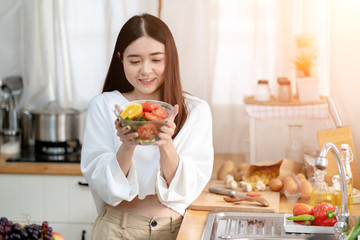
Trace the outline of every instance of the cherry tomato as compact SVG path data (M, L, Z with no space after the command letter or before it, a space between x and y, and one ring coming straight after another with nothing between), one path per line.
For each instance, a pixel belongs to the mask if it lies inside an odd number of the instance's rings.
M296 216L306 214L313 215L313 210L311 206L307 204L303 203L296 203L293 208L293 215Z
M145 118L151 121L159 120L160 118L152 113L150 112L145 112L144 115Z
M142 104L143 110L143 112L150 112L159 107L157 103L153 102L152 104L150 101L146 101L146 102Z
M259 193L248 193L245 195L252 197L259 197L263 194Z
M138 126L137 132L139 136L138 136L140 139L149 140L153 139L158 133L158 131L156 125L152 123L147 123L149 124L145 124L139 127Z
M153 110L152 111L151 113L158 117L159 119L163 119L167 117L167 113L165 109L163 107L159 107Z

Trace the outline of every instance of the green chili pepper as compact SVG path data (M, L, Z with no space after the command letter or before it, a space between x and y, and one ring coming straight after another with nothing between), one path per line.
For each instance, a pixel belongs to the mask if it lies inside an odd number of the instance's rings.
M315 219L315 217L311 215L307 214L302 214L304 215L292 216L287 217L288 220L299 221L314 221Z

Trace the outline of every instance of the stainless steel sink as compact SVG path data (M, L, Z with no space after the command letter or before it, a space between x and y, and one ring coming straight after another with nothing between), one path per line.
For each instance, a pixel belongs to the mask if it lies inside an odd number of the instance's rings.
M272 213L256 213L234 212L210 212L207 220L202 237L202 240L254 240L275 239L279 240L300 239L309 239L312 235L308 233L287 233L284 229L284 214Z

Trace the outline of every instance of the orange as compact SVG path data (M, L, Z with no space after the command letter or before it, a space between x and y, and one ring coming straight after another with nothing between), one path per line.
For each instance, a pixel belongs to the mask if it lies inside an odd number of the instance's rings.
M142 104L138 103L132 103L126 107L122 112L120 115L120 117L124 119L125 118L129 117L130 119L134 118L134 117L142 114L143 109Z

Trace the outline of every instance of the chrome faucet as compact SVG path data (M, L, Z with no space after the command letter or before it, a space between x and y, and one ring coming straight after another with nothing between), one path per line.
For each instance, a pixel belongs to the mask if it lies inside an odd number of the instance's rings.
M349 233L349 222L348 201L348 188L346 180L346 175L344 166L341 155L339 151L336 146L332 143L328 142L322 146L320 154L315 163L315 167L321 170L327 169L328 164L328 160L326 157L330 149L335 157L337 165L340 178L341 196L341 213L340 213L338 207L336 211L336 216L338 221L334 227L336 232L339 233L338 239L344 239Z

